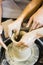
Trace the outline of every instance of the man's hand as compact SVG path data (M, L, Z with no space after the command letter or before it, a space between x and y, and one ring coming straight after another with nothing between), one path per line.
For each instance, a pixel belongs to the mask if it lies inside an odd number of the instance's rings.
M12 31L16 32L16 35L18 35L20 30L21 24L21 20L20 19L18 20L19 19L16 20L12 23L8 25L8 33L10 38L12 35Z
M30 29L30 32L32 30L43 26L43 6L36 13L31 16L29 21L26 27L29 27L31 24L32 23L32 25ZM33 22L33 23L32 23Z

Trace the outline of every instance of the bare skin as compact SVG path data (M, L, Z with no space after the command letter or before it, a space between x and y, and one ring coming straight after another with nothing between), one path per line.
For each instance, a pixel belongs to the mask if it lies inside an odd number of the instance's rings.
M21 25L26 16L30 14L31 12L31 15L35 8L37 11L37 6L39 9L39 6L42 2L42 0L32 0L26 7L21 14L17 19L18 20L13 21L15 22L8 25L8 33L10 38L12 35L12 30L15 30L17 32L17 36L20 30Z
M43 37L43 27L38 29L37 29L30 32L24 34L20 40L19 42L18 40L18 42L14 40L15 41L12 40L15 44L16 45L20 47L22 45L26 47L31 47L29 46L33 45L35 40L41 37Z
M7 51L7 48L3 41L2 40L1 33L2 35L2 30L3 30L1 22L2 16L2 0L0 0L0 45L3 46Z
M30 46L33 45L35 40L41 37L43 37L43 26L42 28L36 29L23 35L23 36L20 41L21 42L22 42L26 45Z
M15 22L9 25L8 26L8 33L10 38L12 34L12 30L18 31L17 32L17 36L20 30L21 25L25 17L31 13L32 14L31 10L32 12L35 8L37 10L42 2L42 0L32 0L26 7L22 13L17 19L16 21L15 19ZM1 11L0 16L0 21L1 23L2 14L2 10L1 6L2 0L0 0L0 13ZM2 40L1 35L2 33L0 35L0 42L3 43L1 42ZM36 8L37 5L38 8ZM6 48L6 46L3 47ZM1 25L1 27L2 27L2 26ZM0 28L0 30L1 30L1 29ZM2 45L2 46L3 46L4 45Z
M32 23L32 25L30 29L30 31L33 30L43 26L43 4L42 7L39 8L38 11L30 17L30 20L28 21L27 27L29 27L31 24ZM33 22L33 23L32 23Z

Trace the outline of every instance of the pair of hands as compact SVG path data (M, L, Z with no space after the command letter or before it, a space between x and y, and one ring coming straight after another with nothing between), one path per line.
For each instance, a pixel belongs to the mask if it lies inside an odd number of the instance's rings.
M43 6L41 8L39 8L39 10L37 12L31 16L29 21L26 27L29 27L31 24L32 23L32 26L31 25L30 31L33 30L43 26ZM13 23L12 24L8 25L8 28L9 28L9 35L11 37L12 36L12 30L13 30L17 32L17 36L20 30L20 27L21 27L21 20L20 19L19 20L18 19ZM24 37L23 37L21 42L23 42L23 39L24 41L26 40L25 38L27 38L27 36L30 36L28 35L26 36L25 34ZM32 33L30 34L31 35ZM34 35L35 38L35 35ZM32 22L33 22L33 23ZM33 35L32 35L33 36ZM31 38L31 37L30 37ZM34 38L33 38L34 39ZM30 45L30 44L29 45Z
M43 26L43 6L41 8L39 8L39 10L34 14L30 18L29 22L28 23L26 27L29 27L31 24L32 23L32 25L31 27L30 30L32 30L40 27ZM17 34L18 36L18 33L19 33L21 26L22 22L21 22L22 20L21 19L18 19L15 22L8 25L8 33L10 38L12 36L12 30L16 31ZM1 43L1 41L0 42ZM32 22L33 22L33 23ZM23 38L24 39L24 38ZM4 48L5 48L5 47Z
M1 36L3 28L2 29L2 25L0 25L0 45L3 46L7 51L7 48L5 44L4 44Z
M37 28L38 28L43 26L43 6L41 8L39 8L39 10L34 14L30 18L26 27L29 27L31 24L32 23L32 25L31 27L30 30L33 30ZM18 19L14 23L11 23L10 25L8 25L8 28L9 28L9 36L11 36L12 35L12 30L16 30L17 34L19 33L21 27L21 20L19 19L19 20ZM33 23L32 22L33 22Z

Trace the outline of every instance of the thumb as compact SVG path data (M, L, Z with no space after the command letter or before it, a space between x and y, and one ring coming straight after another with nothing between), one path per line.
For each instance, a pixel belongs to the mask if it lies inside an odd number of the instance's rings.
M18 35L20 30L17 30L16 35Z
M10 30L8 34L9 34L9 37L13 36L12 35L12 31Z
M12 30L9 26L8 30L8 34L10 38L12 35Z

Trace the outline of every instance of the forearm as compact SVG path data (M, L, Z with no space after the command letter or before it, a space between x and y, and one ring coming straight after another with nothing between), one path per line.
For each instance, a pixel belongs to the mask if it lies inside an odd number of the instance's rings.
M42 0L32 0L26 7L23 11L22 14L17 18L20 18L22 20L21 23L27 16L27 14L29 18L37 9L38 9L42 2Z
M2 27L1 23L2 15L2 0L0 0L0 34L2 34Z
M2 0L0 0L0 23L1 25L2 13Z

